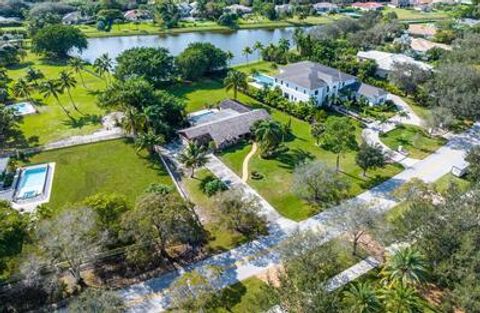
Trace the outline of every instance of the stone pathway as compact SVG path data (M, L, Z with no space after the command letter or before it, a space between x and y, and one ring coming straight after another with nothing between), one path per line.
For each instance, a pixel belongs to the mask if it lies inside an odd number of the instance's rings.
M249 176L249 163L250 159L254 156L257 150L257 144L258 143L254 142L251 150L247 155L244 160L242 166L242 181L245 183L247 183Z
M452 166L463 160L467 151L472 147L480 144L480 123L476 123L469 131L462 134L452 135L450 141L444 146L428 157L416 163L399 174L339 206L327 210L296 225L289 223L282 227L275 223L271 226L270 234L224 253L212 257L190 266L185 270L201 270L206 267L213 265L221 267L224 271L216 286L219 289L260 274L272 267L280 265L280 258L276 248L279 244L297 231L322 230L324 237L320 244L327 242L343 234L341 225L330 227L332 219L340 214L344 215L348 213L346 204L350 201L356 201L371 204L370 208L376 213L383 214L398 204L395 199L391 196L391 192L406 182L414 178L421 179L428 183L435 181L451 171ZM168 286L180 275L174 271L149 280L119 290L119 294L128 303L130 312L155 313L165 311L171 303L171 299L168 293ZM242 184L241 180L238 176L229 174L230 170L219 160L214 157L209 162L211 171L217 171L227 179L234 176Z

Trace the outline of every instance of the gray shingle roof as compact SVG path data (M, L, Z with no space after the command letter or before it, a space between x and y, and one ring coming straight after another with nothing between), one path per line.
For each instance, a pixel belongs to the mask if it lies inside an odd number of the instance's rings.
M356 79L354 76L344 73L333 68L309 61L305 61L288 65L282 68L281 73L275 76L277 79L289 82L301 87L313 90L326 86L335 82L350 81L348 80Z
M240 113L245 113L251 111L251 108L248 107L242 104L237 101L229 99L222 101L219 105L220 110L231 109Z
M357 92L360 96L361 95L368 97L377 97L382 96L387 94L387 92L383 89L370 85L362 83L358 86Z
M259 120L269 119L270 116L265 109L258 109L256 110L250 111L234 116L226 117L226 118L195 126L185 129L179 131L180 134L189 140L193 140L202 138L208 136L219 146L227 142L234 141L240 137L250 133L250 130L254 123Z

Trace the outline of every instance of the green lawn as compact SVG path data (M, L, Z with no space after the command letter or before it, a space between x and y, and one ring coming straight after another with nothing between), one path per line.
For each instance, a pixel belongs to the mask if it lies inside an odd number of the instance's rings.
M437 10L430 12L422 12L412 9L395 8L385 7L382 12L385 14L389 12L395 12L400 20L411 21L430 21L447 19L449 17L447 13L443 11Z
M71 91L73 98L77 105L84 115L78 113L74 111L71 105L67 94L61 95L60 100L72 113L75 119L74 123L66 116L53 97L45 100L40 93L34 94L33 98L38 101L37 109L39 113L24 117L21 124L21 129L30 146L49 142L76 135L88 134L101 127L100 120L104 113L96 104L95 90L103 89L105 85L104 81L92 74L85 72L81 75L83 75L87 88L83 87L81 82L80 75L75 75L77 82L77 87ZM19 65L13 68L9 68L7 72L9 77L14 80L24 77L28 66L32 66L44 73L46 79L56 79L61 71L70 69L64 64L57 64L51 63L33 54L29 53L26 59Z
M245 73L249 75L255 70L259 72L261 72L268 75L274 75L278 73L278 69L275 63L264 61L258 61L256 62L251 62L248 64L243 64L235 66L235 69Z
M335 163L335 155L316 146L315 141L310 134L310 127L308 123L291 117L286 114L276 110L269 109L274 119L285 123L291 118L294 138L285 144L290 148L288 152L272 160L264 160L257 155L250 161L250 170L256 170L265 176L262 180L250 180L249 183L256 189L283 215L294 220L302 220L318 212L320 208L315 208L301 200L292 193L293 168L297 162L308 158L320 160L333 167ZM191 112L204 108L207 103L213 105L224 99L231 97L232 93L226 93L221 82L216 80L205 80L190 85L172 88L171 91L187 102L187 110ZM348 153L340 160L345 180L353 184L350 192L352 196L356 195L378 183L396 174L401 171L401 167L397 165L390 165L383 169L371 171L368 178L362 177L360 168L355 165L355 153ZM221 154L222 160L238 174L241 175L241 165L250 148L248 142L226 150ZM255 106L261 106L259 102L239 92L239 100L248 105ZM357 137L360 144L361 132L361 127L357 124Z
M144 153L137 155L133 145L123 140L117 140L43 152L30 157L27 164L34 164L48 162L56 162L51 200L48 205L57 210L67 204L81 201L88 196L100 193L118 193L126 196L130 204L134 204L137 197L152 183L172 184L170 178L159 162L151 162Z
M409 125L401 125L395 129L380 136L383 143L384 143L393 150L397 150L400 145L401 147L410 154L407 156L415 159L422 159L434 152L439 148L446 143L446 139L442 138L432 137L427 136L422 128Z
M230 231L225 229L218 218L218 212L215 206L215 196L209 197L204 194L200 189L201 180L206 177L213 174L206 169L201 169L196 172L195 178L185 178L184 183L187 189L190 200L202 209L201 210L208 216L208 222L204 225L210 236L207 246L211 253L229 250L243 243L247 242L248 239L240 233Z

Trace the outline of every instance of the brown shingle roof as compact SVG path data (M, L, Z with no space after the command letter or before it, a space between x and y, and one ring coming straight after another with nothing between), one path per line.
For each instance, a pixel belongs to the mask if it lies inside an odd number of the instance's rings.
M190 140L200 139L208 136L215 142L217 146L221 146L225 143L237 140L239 138L250 133L250 130L254 123L259 120L269 119L270 116L265 109L258 109L257 110L249 111L235 116L231 116L220 120L213 121L209 123L202 124L185 129L179 131L179 134Z

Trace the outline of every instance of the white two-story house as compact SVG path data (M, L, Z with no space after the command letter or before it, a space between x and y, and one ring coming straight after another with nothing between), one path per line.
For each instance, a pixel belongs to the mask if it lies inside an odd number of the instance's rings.
M280 69L280 73L274 77L274 87L278 87L282 90L284 95L288 100L296 102L303 101L308 101L313 98L319 106L329 102L334 95L338 95L339 90L358 81L357 77L343 73L333 68L309 61L305 61L287 65Z
M384 90L376 87L361 83L357 77L344 73L333 68L309 61L305 61L287 65L281 68L279 74L273 77L273 88L277 87L281 89L285 98L293 102L308 101L312 98L319 106L331 104L329 103L337 97L342 97L341 90L349 90L354 96L359 97L361 96L367 99L371 105L380 104L386 100L387 94Z

